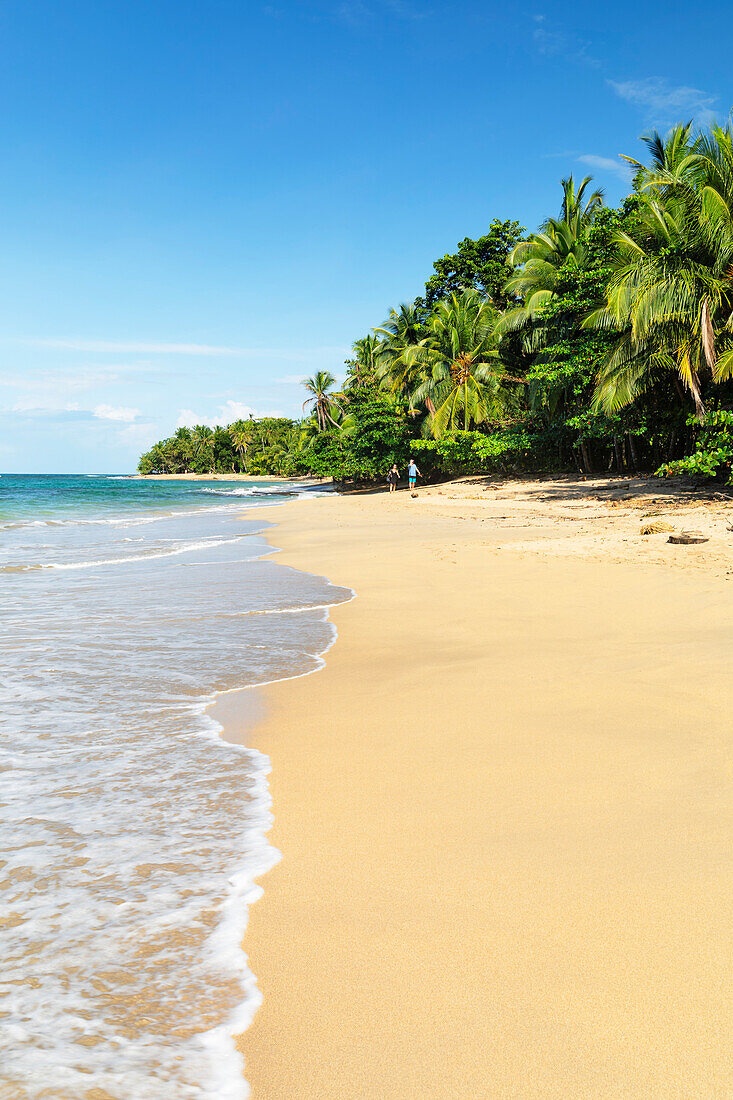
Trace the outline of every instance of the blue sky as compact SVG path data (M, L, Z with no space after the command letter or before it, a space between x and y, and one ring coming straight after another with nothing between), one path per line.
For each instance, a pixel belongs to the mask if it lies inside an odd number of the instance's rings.
M686 117L725 119L733 101L728 78L731 41L728 6L621 2L614 6L381 0L52 0L5 0L0 8L0 468L9 471L124 471L133 469L139 452L183 423L229 421L248 412L298 414L302 399L297 380L321 366L338 374L352 342L383 320L390 306L419 294L435 258L485 230L493 217L516 219L531 229L559 206L561 176L593 174L613 203L627 193L620 152L640 156L639 134Z

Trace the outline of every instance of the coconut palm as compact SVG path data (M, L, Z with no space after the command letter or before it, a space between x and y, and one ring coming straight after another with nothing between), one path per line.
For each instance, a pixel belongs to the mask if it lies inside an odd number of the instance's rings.
M317 371L312 377L304 379L302 383L311 396L303 404L303 411L309 410L314 415L320 432L325 430L328 425L337 426L337 421L333 416L334 411L341 412L341 406L331 391L337 382L335 378L329 371Z
M350 389L360 389L376 381L379 364L383 348L381 340L375 335L368 335L354 342L353 347L354 357L347 362L346 386Z
M416 347L427 336L426 323L426 311L414 303L403 303L396 309L391 309L388 319L375 331L381 338L381 352L378 364L378 376L383 385L395 395L401 396L412 393L419 381L419 377L415 374L415 364L408 354L409 349Z
M560 222L577 227L578 232L593 222L596 215L603 205L604 191L600 188L596 189L585 198L587 190L592 181L592 176L586 176L577 188L572 174L561 180L563 195L559 218ZM542 228L545 229L556 223L554 219L548 218Z
M247 472L247 452L253 441L253 425L242 420L239 420L230 427L230 433L232 444L240 459L244 467L244 471Z
M670 371L691 396L699 419L704 418L701 377L708 372L717 382L733 375L733 137L730 126L716 127L693 139L688 125L677 127L664 142L656 133L646 142L652 151L651 167L638 166L641 190L640 229L632 237L622 232L616 236L616 251L605 307L592 315L586 324L618 333L618 338L600 367L594 405L609 414L630 403L662 373Z
M622 154L621 155L636 171L642 173L641 184L648 181L650 173L669 173L680 179L686 174L697 156L694 146L694 139L692 133L692 121L673 127L664 138L656 130L641 138L650 153L650 165L646 166L635 158Z
M502 333L518 331L523 333L526 351L535 351L546 344L548 339L546 328L541 322L541 310L555 294L559 275L562 269L583 270L588 257L585 235L603 204L603 191L597 188L586 199L586 192L593 178L585 177L577 188L572 175L561 181L563 196L559 218L548 218L538 232L516 245L511 254L510 262L519 269L507 280L506 293L522 298L522 305L508 311L501 320Z
M405 353L407 369L419 375L420 379L413 395L415 405L424 405L429 413L429 429L435 437L459 427L466 429L503 414L511 404L511 398L504 385L506 374L498 358L497 310L474 289L453 294L437 304L426 325L427 335Z
M192 452L195 458L199 459L207 464L210 469L213 465L214 458L213 453L213 442L214 432L209 426L199 424L194 427L191 433L191 438Z
M385 352L393 354L400 354L405 347L417 344L425 334L426 311L415 303L410 303L401 303L397 309L392 308L386 321L374 331L383 338Z

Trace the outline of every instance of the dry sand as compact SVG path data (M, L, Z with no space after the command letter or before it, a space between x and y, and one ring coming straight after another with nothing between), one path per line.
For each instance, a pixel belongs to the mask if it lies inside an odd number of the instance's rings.
M245 945L265 1001L241 1043L254 1100L437 1100L561 1098L728 1098L732 1096L730 728L733 694L730 666L732 523L727 500L700 503L655 483L617 490L635 499L611 500L616 490L588 483L488 483L474 480L424 491L295 502L261 514L278 523L271 540L285 550L280 560L355 588L358 598L332 611L340 635L321 673L266 689L266 715L247 740L271 756L275 825L270 837L284 858L263 880L264 896L252 909ZM707 526L711 542L693 547L670 546L665 535L639 537L640 516L661 510L679 526ZM224 723L237 724L233 696Z

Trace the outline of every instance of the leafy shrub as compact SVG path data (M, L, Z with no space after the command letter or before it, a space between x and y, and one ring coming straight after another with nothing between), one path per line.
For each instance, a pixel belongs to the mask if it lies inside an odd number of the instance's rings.
M490 435L475 431L457 431L437 440L413 440L409 447L424 475L432 477L467 475L477 473L506 472L523 461L535 447L538 436L522 428L499 429Z
M696 449L694 453L681 459L664 464L656 472L656 476L662 477L677 476L693 476L722 479L729 482L733 460L733 412L725 410L714 410L706 415L704 422L700 424L695 416L690 416L687 422L696 437Z

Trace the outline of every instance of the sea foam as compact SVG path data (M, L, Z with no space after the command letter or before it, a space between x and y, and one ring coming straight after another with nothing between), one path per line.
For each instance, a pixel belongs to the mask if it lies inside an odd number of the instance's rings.
M5 654L2 694L5 734L0 750L0 841L6 861L0 893L4 963L0 981L5 1016L0 1034L0 1097L27 1100L77 1098L96 1088L119 1100L243 1100L248 1091L231 1035L246 1027L261 1000L241 945L248 907L262 889L255 881L278 857L265 837L271 821L266 756L224 741L207 708L219 694L317 671L335 634L327 609L353 593L271 562L258 525L241 520L242 503L188 510L182 495L178 514L143 516L130 545L126 521L19 529L4 548L5 558L45 567L5 574L1 627ZM140 483L119 482L120 494Z

